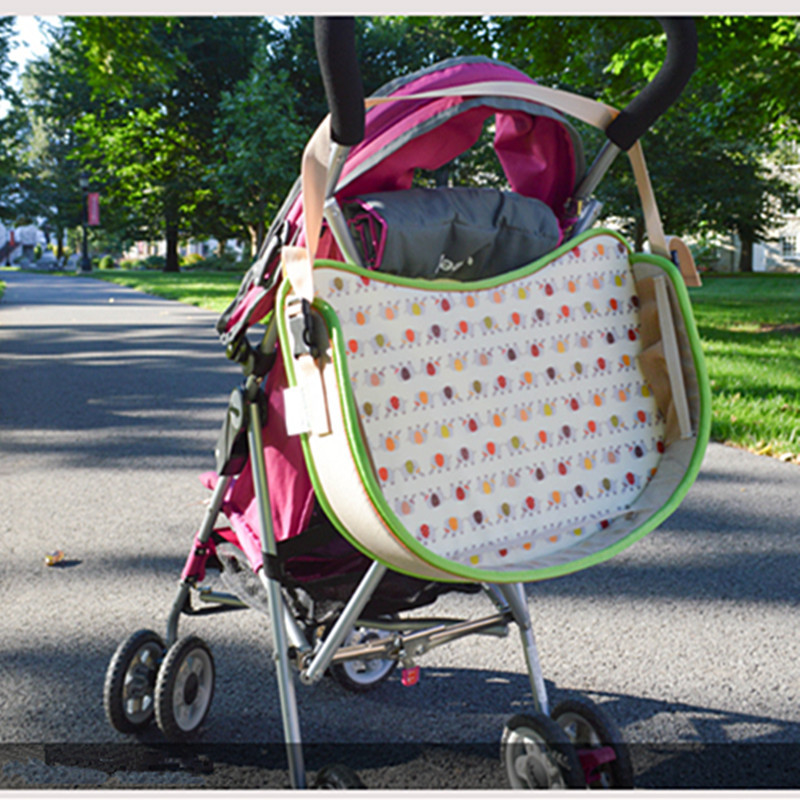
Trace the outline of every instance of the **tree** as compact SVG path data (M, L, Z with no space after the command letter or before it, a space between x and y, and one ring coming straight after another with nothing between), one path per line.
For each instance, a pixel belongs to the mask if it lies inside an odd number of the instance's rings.
M447 28L434 19L425 18L425 25L411 17L356 17L356 48L365 94L369 95L389 81L451 56L457 46ZM313 17L288 17L282 20L282 27L270 48L272 68L286 73L297 97L302 98L302 102L296 110L298 121L311 133L328 112L314 46Z
M743 243L743 268L747 269L753 242L766 234L784 212L794 209L798 193L771 171L767 161L781 139L798 136L798 113L800 25L797 18L714 17L698 19L699 67L678 103L657 122L643 140L665 227L672 233L737 231ZM486 19L450 17L440 21L462 50L494 55L519 67L545 85L560 87L623 108L656 73L665 56L665 38L654 20L629 17L500 17ZM627 164L616 163L599 190L607 215L631 220L631 233L640 245L644 226ZM597 151L604 138L593 131L583 131L589 154ZM423 19L416 22L423 29L428 23Z
M53 233L57 244L57 259L63 260L65 233L83 222L83 198L79 183L82 166L75 157L81 143L77 130L77 123L81 116L93 110L90 90L82 76L83 54L62 30L51 30L48 55L28 63L22 77L21 96L23 100L27 133L20 172L20 184L23 196L22 211L34 218L44 218L44 230Z
M17 155L23 129L25 124L19 112L18 99L10 83L13 70L9 56L14 35L13 16L0 16L0 100L9 110L0 112L0 218L10 218L16 213L12 197L17 188L18 159Z
M219 239L231 234L220 205L207 180L207 165L213 161L212 130L222 95L249 73L253 49L266 25L263 19L239 17L123 18L70 18L71 29L85 49L89 84L101 109L83 116L77 127L86 140L80 154L84 163L93 164L103 181L106 200L117 207L131 209L125 223L129 229L152 235L159 226L164 231L167 245L165 271L178 271L178 243L181 236L213 232ZM138 52L145 54L146 69L138 67Z
M317 63L311 17L289 17L264 40L249 75L230 92L223 93L214 129L215 155L209 167L213 190L221 198L227 218L240 220L248 229L255 247L260 246L267 222L278 209L299 171L302 149L313 131L328 111ZM357 46L365 90L368 94L390 80L438 60L452 52L452 42L434 25L422 35L405 18L357 19Z
M213 129L217 157L209 169L212 187L219 196L230 217L241 219L248 229L254 252L260 248L266 229L266 223L277 211L294 180L305 141L305 131L295 119L297 102L286 73L274 71L264 56L256 61L248 77L236 85L234 91L223 93L217 120Z

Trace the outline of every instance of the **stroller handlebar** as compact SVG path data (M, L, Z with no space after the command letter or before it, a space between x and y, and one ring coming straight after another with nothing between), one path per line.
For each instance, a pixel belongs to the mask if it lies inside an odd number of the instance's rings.
M669 17L657 19L667 35L667 52L665 60L655 78L621 111L619 115L606 129L606 135L611 142L626 152L679 97L695 69L697 60L697 34L694 20L690 18Z
M355 20L351 17L316 17L314 24L315 43L325 92L331 114L331 139L340 145L351 146L360 142L364 135L364 92L355 50Z
M364 135L364 91L355 50L355 22L353 17L317 17L314 24L315 42L326 96L331 113L331 134L333 141L341 145L352 146L360 142ZM663 64L656 76L620 113L606 129L607 138L621 150L628 150L679 97L695 69L697 58L697 36L695 24L691 18L667 17L658 20L667 35L667 53Z

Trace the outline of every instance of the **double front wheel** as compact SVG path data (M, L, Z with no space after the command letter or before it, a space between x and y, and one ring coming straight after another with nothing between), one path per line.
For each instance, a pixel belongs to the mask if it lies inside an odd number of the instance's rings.
M142 732L154 719L168 741L178 742L189 738L201 725L205 719L213 699L215 675L214 662L208 646L197 636L186 636L176 641L170 648L166 649L162 638L151 630L139 630L122 642L109 663L104 684L104 706L107 718L113 727L121 733Z

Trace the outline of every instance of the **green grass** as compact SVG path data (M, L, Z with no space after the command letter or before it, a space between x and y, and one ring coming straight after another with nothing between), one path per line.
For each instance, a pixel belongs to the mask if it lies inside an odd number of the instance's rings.
M169 273L153 270L93 270L91 277L114 283L164 298L178 301L220 313L225 310L235 296L242 278L242 274L227 272L194 270L177 273Z
M800 461L800 274L741 274L704 277L704 286L690 291L707 362L712 392L712 439L788 460Z
M766 274L706 275L703 287L690 291L707 362L712 391L712 440L800 462L800 275ZM153 271L115 271L92 272L94 277L218 312L224 310L235 295L241 276L233 273L192 271L170 274Z

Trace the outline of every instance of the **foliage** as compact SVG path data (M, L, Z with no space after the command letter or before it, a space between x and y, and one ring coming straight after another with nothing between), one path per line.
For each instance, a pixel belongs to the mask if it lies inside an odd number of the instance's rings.
M81 75L83 52L72 43L63 31L51 31L48 55L28 64L22 77L22 96L24 100L27 140L19 176L23 195L21 209L33 218L45 218L43 228L46 234L53 234L57 244L57 258L63 258L64 232L81 224L84 211L84 196L78 180L83 168L74 157L81 143L77 128L78 121L83 114L91 112L94 107L87 84Z
M212 129L222 96L248 73L253 47L265 25L262 19L243 17L108 17L103 19L80 17L69 19L72 36L84 49L92 96L102 104L97 111L84 115L77 125L86 142L79 152L84 163L93 163L108 202L116 208L129 209L128 218L118 222L142 237L164 230L167 243L166 270L178 270L177 244L181 236L210 232L222 240L233 232L230 223L226 221L217 198L206 181L206 165L213 161ZM146 66L140 69L132 55L130 41L142 46Z
M0 205L0 215L42 217L58 242L80 223L84 204L77 177L85 170L101 194L103 229L119 246L136 238L167 238L169 269L178 269L178 241L187 237L244 238L258 248L267 225L298 173L301 147L327 111L313 45L313 18L292 16L278 20L244 17L65 17L63 27L51 34L48 57L28 66L18 98L10 89L8 52L12 41L13 17L0 17L0 93L14 101L0 123ZM800 93L800 23L796 17L714 17L698 19L700 67L677 105L655 124L643 141L666 229L671 233L700 235L737 232L747 248L797 205L798 191L767 166L777 148L799 136L796 98ZM367 94L392 79L457 54L484 54L512 63L546 85L563 87L623 108L658 70L665 51L665 39L654 21L636 17L380 16L356 18L357 48ZM630 220L628 234L641 244L643 224L628 165L620 157L598 191L608 216ZM471 152L437 174L417 176L417 183L504 181L487 132ZM583 129L590 156L601 145L603 134Z
M798 190L770 172L764 161L780 140L798 135L797 97L800 86L797 58L800 51L800 23L797 18L707 17L698 20L699 58L697 71L677 104L656 122L643 141L666 230L674 234L736 231L746 245L764 236L782 215L796 209ZM656 73L665 56L665 37L653 20L631 17L495 17L487 23L471 18L447 18L445 23L462 48L496 55L529 73L542 83L580 93L622 109ZM632 220L629 233L641 244L643 222L628 165L619 158L598 191L608 216ZM595 131L584 131L589 153L597 152L604 138Z
M221 271L234 272L238 274L243 273L249 264L245 265L238 260L234 254L227 253L210 255L203 259L201 263L196 266L204 272L217 271Z
M23 120L19 110L17 94L11 86L12 65L9 57L14 39L14 18L10 16L0 16L0 99L9 105L10 111L0 116L0 219L10 220L16 213L16 206L14 202L14 195L18 190L19 152L24 131Z
M229 216L239 217L249 230L254 250L258 250L265 235L266 221L275 215L294 181L305 141L304 130L295 119L298 102L285 71L273 71L265 52L256 58L248 77L237 84L233 91L222 93L218 117L213 130L216 159L208 171L212 187L222 199L222 204Z
M193 253L186 256L181 259L181 267L191 268L201 266L205 260L203 256L198 253Z

